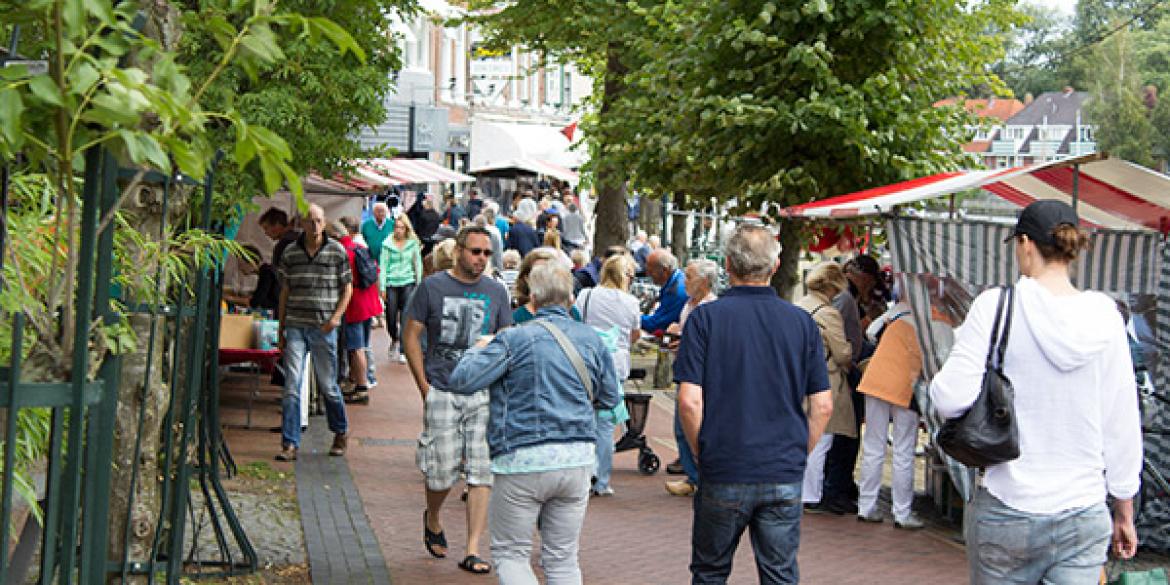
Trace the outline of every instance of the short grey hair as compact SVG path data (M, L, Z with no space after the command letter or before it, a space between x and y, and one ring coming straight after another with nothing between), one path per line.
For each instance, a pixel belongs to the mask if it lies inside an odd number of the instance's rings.
M764 226L744 225L738 228L725 247L725 255L729 272L738 278L750 281L762 281L768 279L775 267L779 252L779 246L772 231Z
M538 308L551 305L569 306L573 300L573 278L569 270L558 262L540 262L532 268L527 281L530 297L534 305Z
M712 260L704 258L689 260L687 267L694 267L696 275L700 278L706 280L709 290L715 291L718 285L719 275L719 267L717 263Z
M667 248L657 248L651 255L655 258L655 262L666 271L673 273L679 266L678 260Z

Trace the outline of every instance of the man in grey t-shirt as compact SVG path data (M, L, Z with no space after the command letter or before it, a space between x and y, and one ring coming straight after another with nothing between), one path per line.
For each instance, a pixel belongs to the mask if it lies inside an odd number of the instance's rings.
M486 573L491 567L478 556L479 542L487 524L487 507L492 478L490 457L486 437L488 414L488 394L485 388L469 396L445 391L450 375L463 353L480 338L512 324L508 294L501 283L482 276L493 253L490 233L483 227L472 226L462 229L456 237L455 268L429 276L417 287L408 310L402 344L411 372L424 402L424 429L419 439L417 462L426 479L427 512L424 518L424 543L429 553L439 558L446 557L447 547L439 516L442 505L461 470L465 473L468 486L468 552L459 566L471 572ZM420 339L425 330L427 341L425 360Z

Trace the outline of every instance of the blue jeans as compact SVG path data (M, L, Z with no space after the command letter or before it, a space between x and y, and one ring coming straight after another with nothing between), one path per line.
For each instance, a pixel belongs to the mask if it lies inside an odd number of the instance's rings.
M595 414L597 430L596 443L596 456L597 462L594 474L596 481L593 490L602 491L609 487L615 445L613 435L615 423L599 414Z
M693 503L694 511L691 569L693 584L724 584L731 572L734 554L745 528L749 528L758 571L759 584L799 583L797 552L799 545L802 512L801 497L801 482L778 484L724 484L705 481L700 484Z
M674 433L678 447L679 459L681 465L689 483L697 486L699 477L698 469L689 445L682 428L679 412L676 403L676 408L674 420Z
M983 488L979 488L964 517L964 530L972 585L1022 583L1032 584L1091 585L1098 583L1112 534L1112 520L1105 502L1087 507L1050 514L1032 514L1010 508Z
M337 357L337 329L325 334L320 328L300 327L288 327L285 331L285 345L283 353L285 372L285 384L282 405L282 441L284 445L299 447L301 434L300 415L300 389L304 373L306 356L312 355L311 363L319 390L324 397L328 426L331 431L339 434L347 432L347 420L344 402L336 379Z

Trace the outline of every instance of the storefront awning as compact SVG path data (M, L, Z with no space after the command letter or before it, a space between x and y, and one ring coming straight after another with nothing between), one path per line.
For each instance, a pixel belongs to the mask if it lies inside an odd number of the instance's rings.
M474 177L448 169L425 159L393 158L395 159L372 159L355 161L357 173L363 178L387 186L393 185L470 183L475 181Z
M1043 199L1053 199L1072 204L1075 189L1078 213L1086 223L1116 229L1148 229L1166 232L1170 229L1170 177L1128 162L1099 155L1054 161L1007 169L960 171L939 174L786 208L780 213L788 217L837 218L873 215L891 211L895 206L921 201L973 189L983 189L1021 206Z
M513 169L538 175L543 175L574 184L579 183L579 175L570 169L543 160L526 158L520 159L511 159L487 163L477 168L470 169L472 173L476 174Z

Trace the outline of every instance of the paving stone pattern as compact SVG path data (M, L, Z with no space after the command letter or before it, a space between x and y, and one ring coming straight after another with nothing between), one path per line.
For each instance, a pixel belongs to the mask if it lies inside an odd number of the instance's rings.
M390 584L390 576L377 539L369 524L363 505L344 458L328 456L328 449L332 441L332 434L328 432L323 416L311 418L309 430L303 438L296 466L297 489L312 581L316 584L359 584L386 585Z
M371 404L348 409L352 437L346 459L395 584L493 584L497 576L470 575L456 566L466 553L465 505L459 500L461 485L457 483L440 516L451 549L446 559L434 559L423 549L421 518L424 505L423 479L415 464L415 444L422 427L422 401L405 365L385 363L386 335L377 329L373 336L379 363L379 385L371 393ZM585 583L643 585L689 583L691 499L671 496L663 489L664 471L648 477L637 471L637 451L616 454L612 482L617 495L590 501L581 538L580 558ZM936 529L913 533L893 529L891 521L878 525L861 524L851 516L808 516L804 517L799 558L803 584L868 585L915 583L943 583L960 585L967 582L965 555L950 530ZM651 448L661 457L663 466L675 458L672 424L673 404L668 394L654 392L647 430ZM758 583L749 536L745 534L736 557L730 584ZM491 559L486 534L480 548L482 557ZM326 446L329 441L309 439L306 444ZM539 559L533 560L539 575Z

